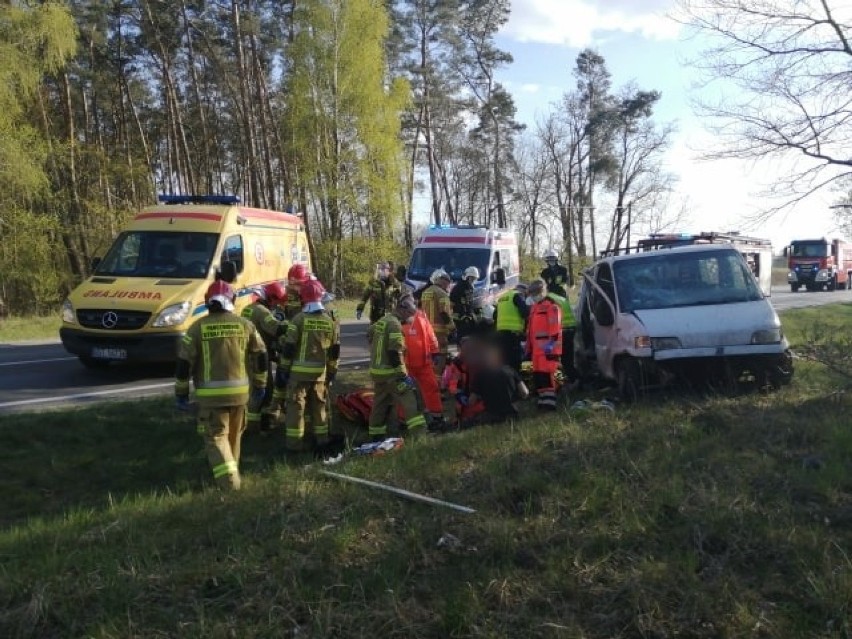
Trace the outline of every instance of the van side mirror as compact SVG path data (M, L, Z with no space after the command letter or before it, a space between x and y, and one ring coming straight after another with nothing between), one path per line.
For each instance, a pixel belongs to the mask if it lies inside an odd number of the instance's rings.
M501 268L497 268L492 274L491 278L493 283L495 283L500 286L504 286L506 283L505 269Z
M102 262L102 258L100 257L93 257L91 261L91 271L94 272L100 264Z
M218 272L217 279L220 279L230 284L233 284L237 278L238 271L236 262L228 260L223 262Z
M599 294L595 296L592 309L596 320L599 325L604 327L608 327L614 325L614 317L612 309L605 299L603 299Z

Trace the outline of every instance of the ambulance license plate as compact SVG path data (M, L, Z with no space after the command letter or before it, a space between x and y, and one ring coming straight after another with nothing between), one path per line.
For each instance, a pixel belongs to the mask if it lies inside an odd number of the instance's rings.
M111 348L104 348L94 347L91 352L91 356L96 359L119 360L127 359L127 352L125 349Z

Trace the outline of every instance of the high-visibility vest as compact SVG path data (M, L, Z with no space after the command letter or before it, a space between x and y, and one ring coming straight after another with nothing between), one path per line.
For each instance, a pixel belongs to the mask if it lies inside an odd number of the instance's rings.
M496 330L500 331L523 332L525 321L514 301L516 293L509 293L498 299L497 306L497 313Z
M562 329L572 328L576 326L576 321L574 317L570 302L567 298L558 295L554 293L548 293L547 297L554 301L560 306L562 313Z

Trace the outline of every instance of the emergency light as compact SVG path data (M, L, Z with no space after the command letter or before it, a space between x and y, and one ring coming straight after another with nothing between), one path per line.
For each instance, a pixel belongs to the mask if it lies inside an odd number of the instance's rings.
M183 195L163 194L158 196L159 203L176 205L183 204L202 204L225 205L234 205L240 203L240 197L235 195Z

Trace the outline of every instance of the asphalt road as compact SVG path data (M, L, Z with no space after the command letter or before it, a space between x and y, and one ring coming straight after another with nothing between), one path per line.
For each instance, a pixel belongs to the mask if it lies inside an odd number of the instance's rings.
M174 365L134 367L114 364L103 370L89 370L78 362L77 358L68 354L58 340L50 343L21 343L0 345L0 414L57 407L67 405L82 405L110 399L124 399L166 394L173 392ZM344 368L363 365L367 362L366 337L367 322L344 322L341 331L341 363Z
M173 366L165 366L136 368L114 364L107 369L94 371L85 368L57 342L30 344L23 343L0 345L0 414L20 411L53 408L66 405L82 405L110 399L123 399L172 393L173 384ZM795 308L841 302L852 302L852 291L791 293L788 287L774 287L771 301L778 311ZM366 322L345 322L342 327L342 366L349 367L364 365L367 357L366 342Z

